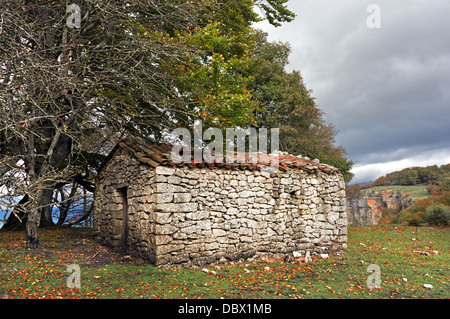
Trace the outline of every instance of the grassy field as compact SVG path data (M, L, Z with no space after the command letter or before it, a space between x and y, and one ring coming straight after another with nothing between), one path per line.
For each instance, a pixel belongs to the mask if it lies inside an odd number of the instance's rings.
M376 190L387 190L402 191L406 191L411 192L411 194L410 198L414 199L423 198L430 196L429 192L427 191L426 186L422 185L413 185L409 186L399 185L394 185L392 186L379 186L368 189L365 191Z
M222 265L218 267L205 267L210 271L206 273L201 268L186 270L159 269L139 261L123 261L121 256L94 242L91 229L45 229L40 232L42 248L37 252L31 252L25 249L24 232L0 232L0 297L7 298L125 298L141 299L148 298L185 298L189 299L204 298L261 298L265 299L276 298L299 299L316 298L376 298L380 299L399 298L450 298L449 286L450 228L442 228L395 226L375 226L367 227L349 228L348 254L327 259L314 258L313 262L307 263L297 261L290 263L273 260ZM72 264L79 264L81 276L80 288L67 288L67 280L71 272L67 272L67 267ZM370 264L378 265L380 270L381 288L367 288L367 279L372 274L366 271ZM425 288L426 283L434 288Z

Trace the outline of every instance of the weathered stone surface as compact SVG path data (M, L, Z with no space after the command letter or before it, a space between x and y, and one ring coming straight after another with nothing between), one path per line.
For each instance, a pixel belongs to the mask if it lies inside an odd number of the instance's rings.
M330 212L329 214L328 212L327 219L330 222L334 222L339 219L339 213L334 212Z
M165 175L173 175L175 173L175 169L170 167L161 166L157 166L155 170L156 174Z
M227 235L227 231L220 229L213 229L212 232L214 237L220 237L225 236Z
M174 198L174 194L172 193L156 193L158 194L154 194L153 199L154 197L154 200L157 204L162 203L168 203L172 202L173 198Z
M161 211L164 212L174 213L181 212L192 212L196 211L198 207L198 203L194 203L190 202L192 203L167 203L157 204L156 209Z
M193 196L189 193L175 193L173 197L173 198L174 203L186 203L191 201L192 197Z
M155 191L158 193L167 193L184 192L185 190L185 188L177 185L175 185L168 183L156 183L155 186Z

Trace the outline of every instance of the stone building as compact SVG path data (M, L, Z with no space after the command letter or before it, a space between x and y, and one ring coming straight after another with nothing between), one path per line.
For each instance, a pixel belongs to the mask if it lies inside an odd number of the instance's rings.
M345 187L342 175L336 168L297 156L284 154L279 156L279 170L271 175L263 169L269 162L261 160L257 163L192 163L177 165L170 160L170 147L153 144L143 146L126 140L116 146L102 165L96 183L94 225L97 240L139 258L149 261L157 266L188 267L266 255L281 256L295 251L304 254L308 251L313 255L321 253L340 254L346 248L347 230Z

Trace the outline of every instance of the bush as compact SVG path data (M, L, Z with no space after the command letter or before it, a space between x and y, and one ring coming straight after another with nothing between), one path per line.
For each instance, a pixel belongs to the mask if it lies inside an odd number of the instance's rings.
M435 205L426 209L426 219L425 217L426 222L430 225L445 226L450 225L450 207L442 205Z
M411 226L421 226L421 224L419 220L417 219L412 219L408 221L408 225Z
M402 210L395 214L394 219L393 217L392 222L395 224L404 224L411 225L410 222L413 221L419 223L424 220L419 215L407 209L406 210Z

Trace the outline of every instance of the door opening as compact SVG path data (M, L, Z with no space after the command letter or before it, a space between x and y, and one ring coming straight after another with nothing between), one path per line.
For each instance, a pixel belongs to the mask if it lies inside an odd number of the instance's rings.
M129 245L128 244L128 235L129 231L128 218L128 208L127 187L125 187L118 189L118 190L121 195L123 211L123 218L121 242L121 249L124 254L127 254Z

